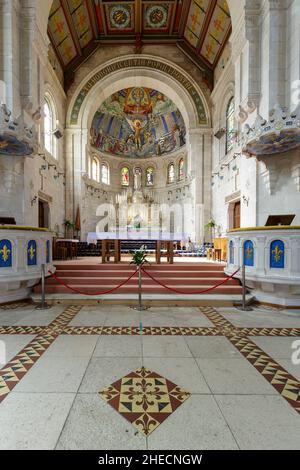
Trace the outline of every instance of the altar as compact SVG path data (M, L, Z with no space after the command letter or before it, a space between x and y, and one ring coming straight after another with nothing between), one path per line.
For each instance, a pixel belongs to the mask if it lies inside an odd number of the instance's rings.
M122 242L129 241L143 241L147 247L147 242L155 242L155 255L156 263L160 264L163 254L167 259L168 263L173 264L174 260L174 243L179 242L182 238L182 234L168 232L141 230L135 230L131 231L125 230L120 230L113 232L93 232L88 234L87 242L96 244L98 240L101 240L101 249L102 263L105 263L109 261L112 253L113 253L114 262L117 263L121 262L121 248Z

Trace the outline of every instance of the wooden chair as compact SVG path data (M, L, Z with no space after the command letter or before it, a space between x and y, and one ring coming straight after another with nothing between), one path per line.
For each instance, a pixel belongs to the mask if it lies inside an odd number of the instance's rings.
M66 260L67 260L68 256L68 250L66 245L62 242L56 242L56 239L54 239L53 242L53 255L54 253L53 259Z
M215 248L213 251L213 260L216 261L221 261L222 259L222 249L218 248Z
M207 248L206 254L207 252L207 258L208 260L212 260L214 255L214 249L212 248Z

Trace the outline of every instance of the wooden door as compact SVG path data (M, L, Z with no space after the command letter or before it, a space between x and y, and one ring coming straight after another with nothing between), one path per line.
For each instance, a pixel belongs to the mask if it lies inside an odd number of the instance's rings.
M240 222L241 216L240 218L241 206L241 202L239 201L237 202L236 202L234 206L233 221L233 229L240 228Z
M45 209L43 201L39 200L38 203L38 220L39 228L44 228L45 226Z

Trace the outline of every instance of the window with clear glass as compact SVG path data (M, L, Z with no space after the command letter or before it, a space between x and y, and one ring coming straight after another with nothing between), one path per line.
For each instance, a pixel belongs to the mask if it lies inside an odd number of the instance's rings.
M45 99L44 104L44 146L48 153L49 152L52 156L54 153L54 144L53 140L54 136L53 137L54 125L54 116L53 109L48 99Z
M172 183L175 182L175 167L173 163L170 163L168 167L168 183Z
M109 185L110 183L110 179L109 168L107 164L105 163L104 162L101 166L101 182L104 184Z
M185 170L184 161L183 157L179 162L179 179L180 181L184 179L185 175Z
M231 98L228 105L226 113L226 154L230 152L232 149L234 145L235 130L234 125L234 110L235 112L234 98Z
M146 186L153 186L154 184L154 168L152 167L148 167L146 171Z
M100 167L99 160L95 157L94 156L92 160L91 171L91 175L92 179L99 182L100 180Z
M129 168L127 167L123 167L121 171L121 182L122 186L129 186L130 181Z

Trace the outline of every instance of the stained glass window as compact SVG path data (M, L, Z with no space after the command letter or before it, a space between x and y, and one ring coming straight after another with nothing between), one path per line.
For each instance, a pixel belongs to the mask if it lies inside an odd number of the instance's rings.
M129 186L130 180L129 168L127 167L123 167L121 171L121 182L122 186Z
M226 155L233 148L234 142L235 131L234 126L234 110L235 112L234 98L231 98L228 105L226 113Z
M146 185L149 186L153 186L154 184L154 168L152 167L148 167L146 171Z
M104 184L109 185L110 183L110 177L109 168L107 164L106 163L102 163L101 168L101 182Z
M175 182L175 167L173 163L170 163L168 167L168 183L172 183Z
M179 162L179 179L180 181L184 179L185 175L184 159L182 158Z
M95 157L93 157L92 162L92 167L91 169L92 173L91 175L92 179L99 182L100 180L100 167L99 160Z

